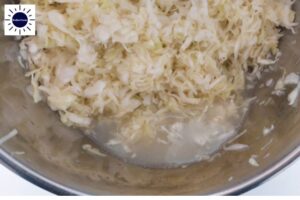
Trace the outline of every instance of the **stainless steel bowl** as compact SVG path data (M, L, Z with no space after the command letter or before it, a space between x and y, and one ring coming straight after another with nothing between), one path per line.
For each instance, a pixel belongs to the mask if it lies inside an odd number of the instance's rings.
M171 169L147 169L127 164L112 157L99 157L88 154L81 149L82 145L89 142L79 131L66 127L60 123L58 116L43 103L35 104L25 90L30 81L24 77L24 72L19 66L17 59L17 42L12 38L1 35L0 42L0 137L17 127L19 134L0 148L0 158L3 163L20 175L38 185L58 194L90 194L94 195L115 194L130 194L134 195L145 194L163 195L170 194L237 194L243 192L260 183L290 163L300 155L300 114L299 109L288 106L286 97L274 97L274 105L265 106L253 105L242 129L247 129L247 133L240 137L237 142L250 145L250 149L243 152L226 152L220 151L221 156L216 157L212 162L202 162L185 168ZM300 39L299 26L295 35L288 33L281 42L282 57L278 65L283 67L289 72L299 72L300 54ZM270 94L270 90L262 88L255 91L259 99L267 98ZM275 130L267 136L263 136L262 129L272 124L276 126ZM252 155L256 155L260 166L255 168L247 162ZM270 78L279 78L280 71L267 73L261 83ZM300 13L300 2L296 1L295 9ZM23 156L15 152L26 152Z

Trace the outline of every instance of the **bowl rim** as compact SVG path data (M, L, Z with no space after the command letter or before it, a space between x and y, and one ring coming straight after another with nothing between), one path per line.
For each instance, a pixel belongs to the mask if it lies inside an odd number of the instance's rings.
M55 182L49 179L34 171L27 166L23 164L19 161L11 156L8 152L0 148L0 161L9 169L28 181L32 183L37 186L42 188L57 195L90 195L85 193L78 191L72 188ZM240 184L228 188L221 191L214 192L207 195L239 195L244 193L258 186L285 168L298 158L300 157L300 145L299 145L285 156L274 164L272 167L264 171L257 175L246 180Z

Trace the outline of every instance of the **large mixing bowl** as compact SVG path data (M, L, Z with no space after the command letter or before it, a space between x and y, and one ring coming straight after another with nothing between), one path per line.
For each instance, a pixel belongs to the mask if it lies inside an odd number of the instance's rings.
M210 162L197 163L185 168L171 169L147 169L125 163L113 157L97 157L82 150L82 145L90 142L77 130L65 127L59 120L57 114L51 111L45 103L34 104L26 89L30 81L24 77L24 72L18 63L17 41L10 37L4 37L1 30L0 46L0 137L15 128L19 131L18 135L5 143L0 149L0 159L7 166L22 176L36 184L58 194L90 194L94 195L115 194L200 194L237 194L251 188L277 172L298 157L300 153L300 108L294 108L288 105L286 97L273 97L274 103L267 106L262 106L258 104L253 105L241 130L247 129L247 133L240 137L236 142L250 145L248 151L238 152L232 152L220 151L220 155ZM298 26L294 35L288 32L281 42L280 48L283 54L278 64L283 67L289 72L299 72L300 54L300 34ZM268 98L271 89L258 88L255 93L261 100ZM271 78L277 79L280 75L280 71L267 73L263 78L262 83ZM262 133L263 127L270 127L273 123L276 129L266 137ZM249 159L253 154L257 156L258 168L249 164ZM296 1L295 9L300 13L300 2Z

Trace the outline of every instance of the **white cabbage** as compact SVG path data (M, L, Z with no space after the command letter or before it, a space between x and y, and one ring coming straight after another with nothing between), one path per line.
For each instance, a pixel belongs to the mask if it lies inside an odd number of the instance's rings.
M248 66L254 67L254 71L258 71L265 65L274 64L277 60L279 39L282 35L279 26L293 31L295 13L291 8L294 1L286 0L251 0L245 1L235 0L92 0L22 0L21 3L35 3L37 7L37 37L28 37L21 42L21 51L24 58L28 60L31 70L28 74L32 79L33 96L36 102L41 101L44 94L52 109L59 111L63 122L71 126L89 127L93 119L111 118L123 122L119 133L129 138L155 134L154 128L159 116L165 113L180 113L189 115L191 110L200 112L199 105L209 104L217 100L233 99L239 91L245 88L245 76Z

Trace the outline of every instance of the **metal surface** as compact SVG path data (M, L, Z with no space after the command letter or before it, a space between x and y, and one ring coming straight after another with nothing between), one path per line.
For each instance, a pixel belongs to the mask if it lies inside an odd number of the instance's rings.
M57 194L92 194L96 195L113 194L175 194L238 194L260 183L287 165L300 155L300 115L299 108L288 107L286 96L280 97L274 97L274 105L264 106L254 105L249 113L242 129L247 129L247 133L240 137L237 142L250 145L250 149L243 152L220 152L221 156L216 157L212 162L204 162L192 165L186 168L170 169L149 169L127 164L112 157L99 157L91 155L82 150L82 145L90 142L79 131L66 127L60 123L58 116L48 108L46 104L34 104L26 90L29 80L24 77L23 70L18 66L17 57L17 42L11 38L0 36L0 137L14 128L19 129L19 135L3 145L0 151L0 159L9 167L27 179ZM297 33L293 35L289 33L281 42L280 47L283 53L278 65L284 67L288 72L299 72L300 44L300 34L297 27ZM270 89L262 88L257 90L255 94L262 101L270 96ZM270 72L263 77L262 83L271 78L277 79L281 72ZM270 127L273 123L276 128L269 136L263 136L262 131L264 127ZM247 162L252 155L256 155L260 166L255 168ZM296 2L296 8L300 13L300 2ZM17 153L21 151L26 153L22 156ZM234 180L229 181L233 176Z

